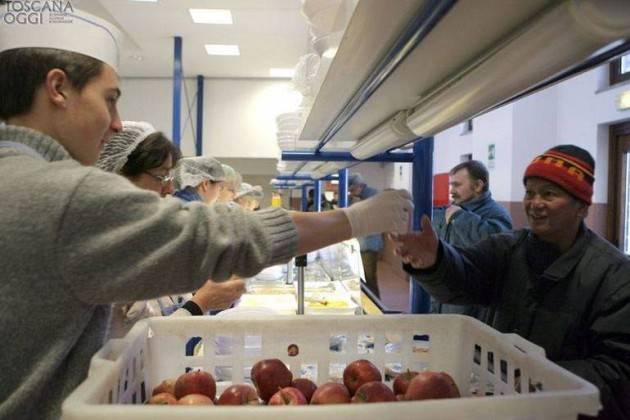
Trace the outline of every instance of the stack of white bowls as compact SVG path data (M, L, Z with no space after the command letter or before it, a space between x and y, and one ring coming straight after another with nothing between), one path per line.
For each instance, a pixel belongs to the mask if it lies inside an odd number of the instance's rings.
M298 136L303 122L302 119L302 113L298 111L280 114L276 117L278 146L283 151L295 149Z

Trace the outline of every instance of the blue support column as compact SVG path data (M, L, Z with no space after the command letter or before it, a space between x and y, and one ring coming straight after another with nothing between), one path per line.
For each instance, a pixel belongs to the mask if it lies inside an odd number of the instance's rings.
M412 185L414 206L413 229L420 230L420 221L423 214L432 217L433 179L433 147L434 139L431 137L420 140L414 144L414 155L412 177ZM412 280L410 283L410 312L415 314L422 313L428 313L430 310L430 296L418 283Z
M317 180L315 181L314 182L314 198L313 196L314 202L314 209L317 213L321 211L321 181Z
M344 168L338 172L339 176L338 191L338 207L343 208L348 207L348 169Z
M301 209L303 212L307 211L308 207L308 199L307 194L308 196L308 190L307 185L303 185L301 189L302 190L301 205Z
M196 155L200 157L203 153L203 118L204 96L204 77L201 75L197 75L197 109L196 107L197 114L196 137Z
M173 82L173 103L172 126L172 142L178 147L180 147L181 137L181 130L180 126L181 120L181 99L183 74L182 61L182 38L177 35L174 39L174 59Z

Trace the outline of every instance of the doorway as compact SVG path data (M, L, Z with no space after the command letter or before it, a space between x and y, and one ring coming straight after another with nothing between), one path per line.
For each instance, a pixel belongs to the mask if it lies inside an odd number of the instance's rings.
M630 256L630 122L610 126L610 134L609 175L609 213L607 231L608 237L611 242L626 254Z

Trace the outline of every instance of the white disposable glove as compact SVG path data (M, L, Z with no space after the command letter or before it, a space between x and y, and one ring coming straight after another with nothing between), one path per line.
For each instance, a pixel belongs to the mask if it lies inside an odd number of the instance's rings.
M405 190L387 190L372 197L366 200L358 202L347 208L342 209L345 213L350 223L353 237L361 237L373 234L387 232L395 232L404 233L408 231L410 219L412 214L413 206L409 192Z

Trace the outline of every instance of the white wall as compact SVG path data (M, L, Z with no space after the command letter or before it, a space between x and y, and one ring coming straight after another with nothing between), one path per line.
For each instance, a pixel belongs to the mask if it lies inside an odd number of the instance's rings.
M288 112L291 105L286 100L289 90L288 82L257 80L207 80L205 88L204 111L205 124L204 131L204 152L217 157L240 157L273 158L277 157L279 153L276 137L276 124L275 117L282 112Z
M521 201L524 194L524 188L522 180L522 176L526 168L534 157L557 144L557 113L558 103L556 90L552 88L521 99L513 104L513 136L512 140L513 148L511 163L512 176L511 181L511 188L509 201Z
M288 111L295 101L289 92L289 83L284 81L257 79L206 79L204 89L204 136L203 152L216 157L239 158L276 158L279 152L276 140L275 115ZM121 85L123 92L120 102L120 108L123 119L148 121L172 138L172 81L168 79L123 79ZM191 79L186 81L190 114L186 102L186 94L182 92L182 137L181 148L185 155L195 155L192 125L196 125L196 110L195 105L196 81Z
M489 168L491 189L494 198L499 201L510 201L512 171L511 166L513 132L512 105L508 105L474 119L472 133L462 134L462 128L459 124L434 136L434 173L440 173L449 172L451 168L460 163L462 155L472 154L473 159L478 160L488 165L488 145L495 144L495 168Z
M147 121L170 138L172 138L172 82L162 79L121 79L121 85L122 95L119 102L119 108L122 120ZM182 150L186 155L195 150L191 131L189 127L182 138ZM194 82L187 80L186 85L188 92L194 94L196 87ZM187 116L183 114L182 125ZM183 109L187 108L183 105Z
M486 114L474 119L473 124L473 159L481 161L488 167L491 192L495 200L500 201L509 201L512 176L512 167L511 163L512 149L513 125L513 105L506 105L494 111L490 114ZM495 144L495 160L493 168L489 167L488 156L488 148L490 144ZM459 162L454 162L453 166Z
M385 184L388 188L412 190L412 163L388 163L384 165L385 179Z

